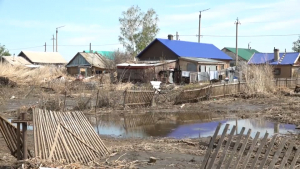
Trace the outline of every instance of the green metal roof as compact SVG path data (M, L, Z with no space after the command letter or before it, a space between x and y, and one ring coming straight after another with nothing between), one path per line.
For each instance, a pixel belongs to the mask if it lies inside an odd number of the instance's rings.
M247 61L250 60L250 59L254 53L260 53L260 52L254 49L248 49L242 48L238 48L238 54L239 56ZM226 47L224 48L234 53L236 53L236 48Z
M114 59L114 52L112 51L93 51L93 53L97 53L96 52L101 55L107 58L108 59L112 59L110 60ZM90 53L90 51L88 50L84 50L85 53Z

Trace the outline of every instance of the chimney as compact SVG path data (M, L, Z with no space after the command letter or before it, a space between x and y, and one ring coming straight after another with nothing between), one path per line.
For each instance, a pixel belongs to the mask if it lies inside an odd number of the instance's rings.
M274 61L278 61L279 59L279 49L276 49L274 46Z
M169 40L173 40L173 35L171 34L169 34L168 37Z

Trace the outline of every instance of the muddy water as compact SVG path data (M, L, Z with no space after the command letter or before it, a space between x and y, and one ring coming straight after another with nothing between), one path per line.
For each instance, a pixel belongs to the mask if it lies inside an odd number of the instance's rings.
M155 137L184 138L190 138L207 137L213 135L218 124L221 123L221 129L219 133L220 135L226 124L230 124L229 133L233 125L237 125L237 134L245 126L247 134L248 129L252 129L251 137L255 136L256 132L260 132L260 138L267 132L269 133L269 137L276 133L285 134L289 132L295 133L299 132L295 129L295 125L275 123L261 119L236 119L230 118L214 119L207 114L201 115L197 113L193 114L178 114L172 115L160 113L161 114L146 114L142 115L120 116L116 116L104 115L96 118L93 116L88 116L88 118L98 134L104 135L108 135L116 137Z

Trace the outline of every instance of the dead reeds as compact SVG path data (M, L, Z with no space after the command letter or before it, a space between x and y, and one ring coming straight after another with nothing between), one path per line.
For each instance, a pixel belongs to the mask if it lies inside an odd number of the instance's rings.
M276 90L276 86L274 82L273 68L272 66L267 64L259 65L249 65L246 63L241 62L239 68L242 72L242 76L246 83L246 87L245 92L248 94L262 93L265 94L273 94Z

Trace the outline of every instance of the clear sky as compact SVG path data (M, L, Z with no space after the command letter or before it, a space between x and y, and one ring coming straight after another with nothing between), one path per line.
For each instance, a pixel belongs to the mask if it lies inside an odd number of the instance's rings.
M115 0L0 0L0 43L8 48L12 54L18 54L21 50L34 51L44 51L43 45L47 42L47 51L53 51L51 36L55 34L55 28L64 25L66 26L58 30L58 50L68 62L77 52L89 49L89 43L92 43L92 50L122 50L122 45L119 44L118 37L120 31L118 19L123 11L134 5L139 5L144 12L151 7L157 12L160 20L158 24L160 29L157 38L167 38L167 34L174 34L178 31L180 40L197 42L199 10L210 8L211 9L202 13L201 28L201 42L206 43L212 43L220 49L224 47L235 47L235 27L234 23L238 16L241 23L239 26L239 35L243 36L264 35L281 35L300 34L300 15L299 10L300 4L300 0L208 0ZM240 37L238 45L243 48L247 48L249 41L251 47L263 52L273 52L274 47L278 48L282 51L286 50L291 52L292 42L298 39L297 35L290 36L270 36L248 37ZM217 37L204 35L218 35ZM221 36L233 36L231 37L219 37Z

